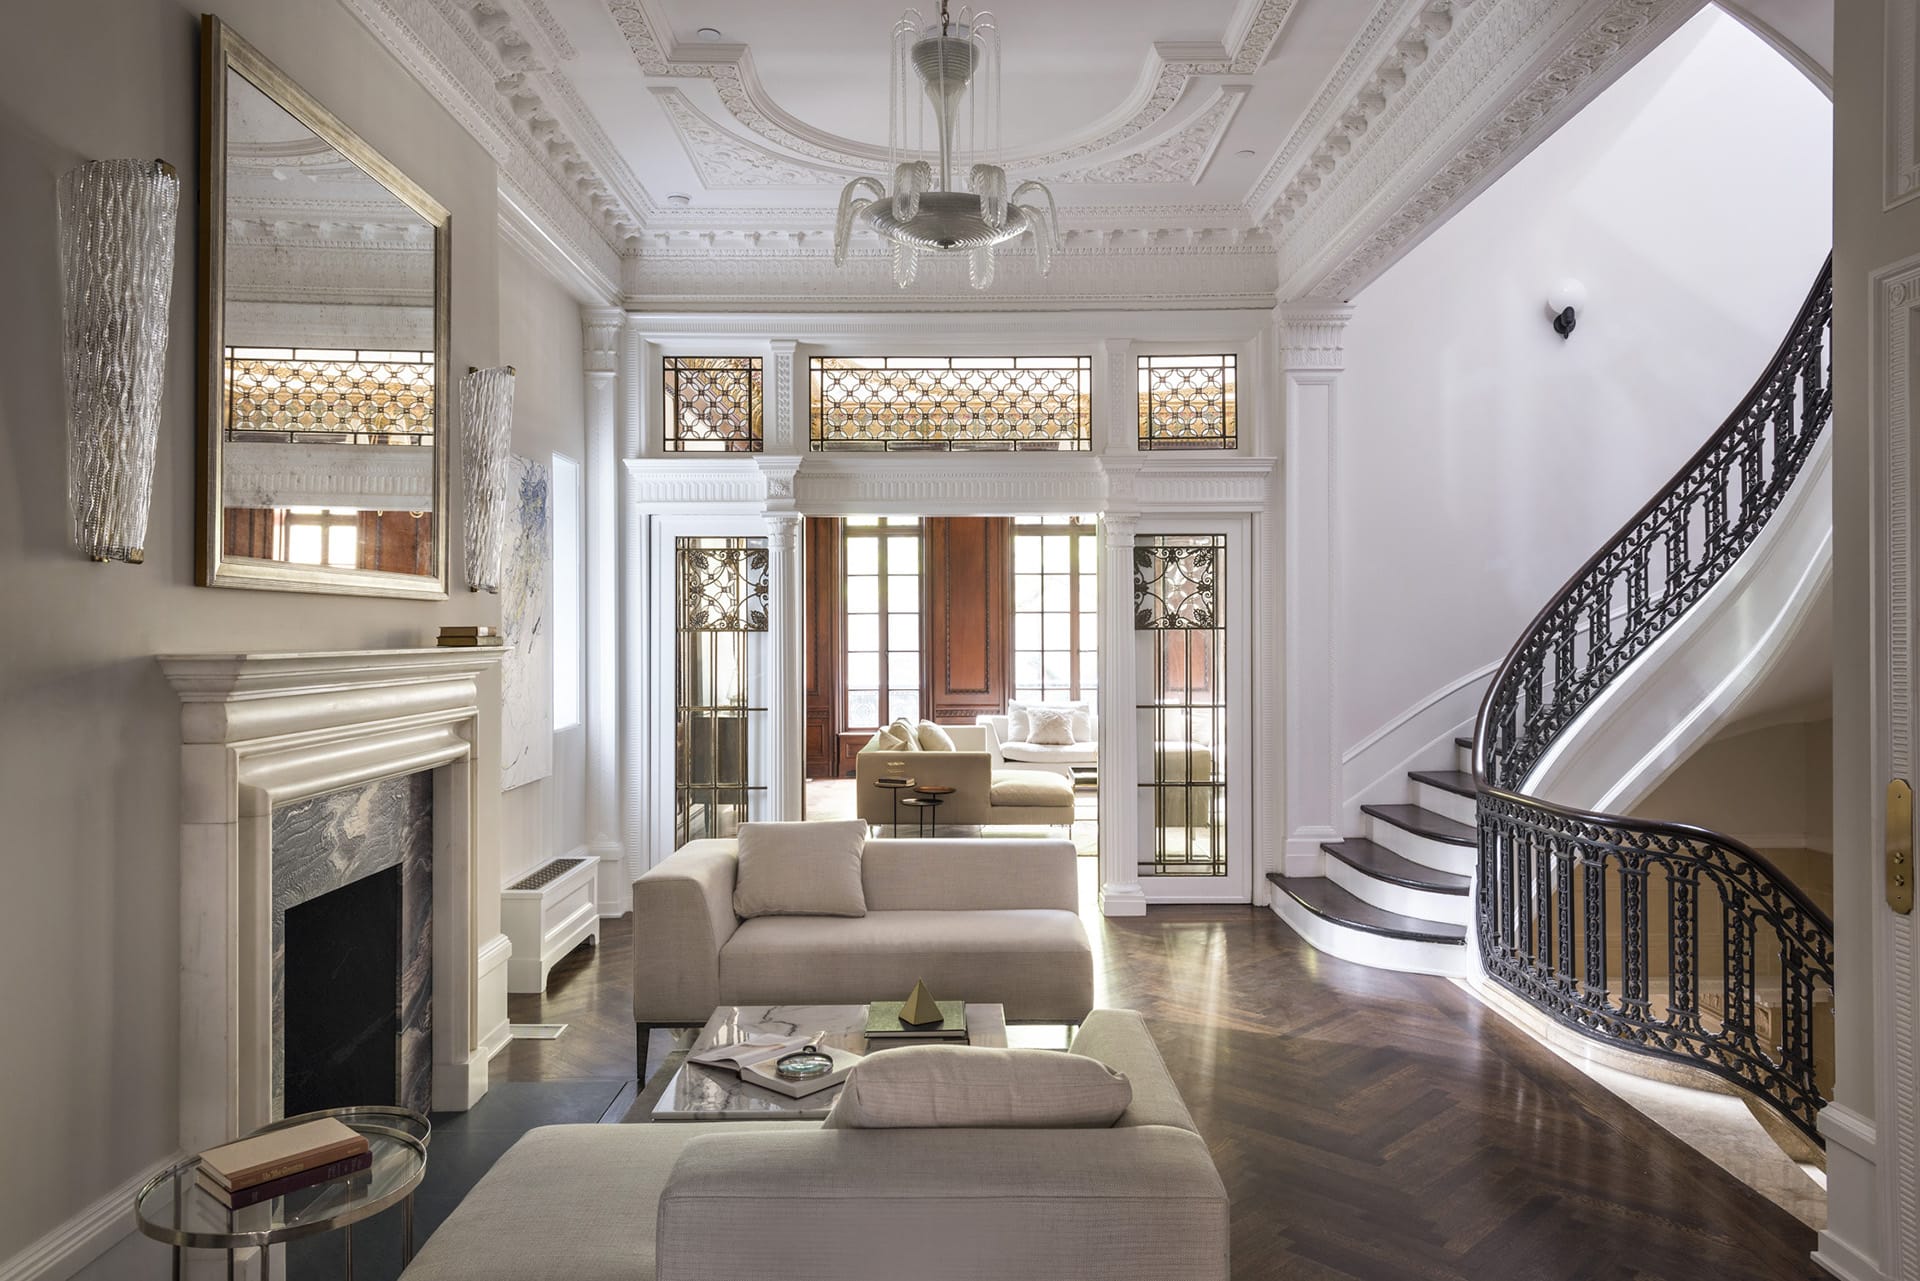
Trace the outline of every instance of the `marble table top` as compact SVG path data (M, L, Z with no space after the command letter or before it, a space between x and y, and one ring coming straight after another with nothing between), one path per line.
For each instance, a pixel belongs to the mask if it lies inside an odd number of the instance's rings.
M654 1121L777 1120L819 1120L824 1118L843 1087L838 1086L796 1099L742 1081L737 1072L683 1062L667 1085L652 1113ZM718 1008L694 1041L689 1054L736 1043L753 1034L810 1035L824 1030L821 1043L856 1053L870 1053L864 1034L868 1011L865 1005L722 1007ZM1005 1048L1007 1037L1004 1007L998 1004L969 1004L965 1006L969 1045ZM871 1052L902 1045L931 1043L917 1040L888 1040Z

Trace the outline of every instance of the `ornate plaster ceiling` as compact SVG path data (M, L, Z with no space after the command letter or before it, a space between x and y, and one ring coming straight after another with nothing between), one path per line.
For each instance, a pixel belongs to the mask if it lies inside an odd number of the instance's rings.
M1067 233L1065 289L1011 270L995 288L1003 299L1103 298L1125 288L1121 257L1186 258L1189 273L1154 262L1142 277L1177 282L1186 305L1262 305L1275 297L1347 297L1688 15L1702 0L1189 0L1175 7L1158 0L1015 0L999 5L1008 173L1053 184ZM876 246L857 247L849 272L823 269L837 191L853 174L879 174L886 164L887 37L901 0L794 4L784 0L345 0L494 152L513 203L538 212L554 238L593 269L653 303L683 299L848 302L889 295ZM923 299L945 299L940 282L921 282Z

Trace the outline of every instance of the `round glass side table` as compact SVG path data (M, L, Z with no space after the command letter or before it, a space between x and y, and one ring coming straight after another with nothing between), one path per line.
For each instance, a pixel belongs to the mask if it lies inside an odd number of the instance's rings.
M236 1210L229 1209L198 1183L199 1156L190 1157L157 1174L140 1189L135 1198L136 1223L142 1234L173 1247L173 1278L184 1277L185 1250L193 1248L226 1250L228 1276L235 1275L235 1251L262 1248L260 1281L271 1281L271 1246L345 1228L346 1276L353 1276L352 1225L401 1203L404 1211L403 1264L412 1260L414 1246L413 1195L424 1177L430 1128L426 1118L402 1108L367 1107L338 1109L292 1117L263 1128L270 1131L328 1115L368 1138L372 1159L370 1169Z

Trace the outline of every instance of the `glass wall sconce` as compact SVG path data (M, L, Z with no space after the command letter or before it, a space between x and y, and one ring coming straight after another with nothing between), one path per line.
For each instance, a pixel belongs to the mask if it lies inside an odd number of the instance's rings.
M515 370L511 365L485 369L470 368L461 385L464 416L464 546L465 576L469 591L498 592L502 576L509 479L509 453L512 424Z
M58 228L64 328L63 358L68 414L68 475L69 509L75 546L93 561L144 561L168 337L180 184L173 166L163 161L114 159L86 163L65 173L58 183Z

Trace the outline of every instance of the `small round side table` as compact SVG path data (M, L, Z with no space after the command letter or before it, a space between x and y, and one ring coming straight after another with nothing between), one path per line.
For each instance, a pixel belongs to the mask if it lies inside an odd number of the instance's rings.
M373 1162L368 1170L302 1189L238 1210L229 1209L199 1185L199 1156L188 1157L149 1179L135 1196L136 1225L144 1235L173 1247L172 1275L177 1281L184 1276L187 1248L226 1250L229 1278L234 1275L236 1250L261 1248L261 1281L271 1281L271 1246L345 1228L347 1277L353 1276L352 1225L400 1203L404 1207L403 1266L413 1256L413 1195L424 1177L430 1126L425 1117L405 1109L386 1107L336 1109L288 1118L255 1132L277 1129L331 1115L368 1139Z
M928 794L921 794L917 791L915 795L904 798L898 802L916 812L916 835L926 837L937 836L937 809L943 802L942 795Z
M875 780L875 786L892 792L892 834L897 837L899 833L899 810L902 792L915 787L915 780L911 777L883 777Z

